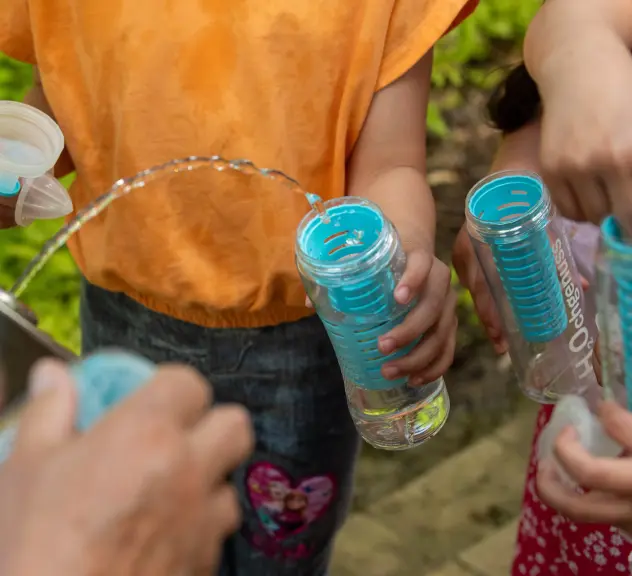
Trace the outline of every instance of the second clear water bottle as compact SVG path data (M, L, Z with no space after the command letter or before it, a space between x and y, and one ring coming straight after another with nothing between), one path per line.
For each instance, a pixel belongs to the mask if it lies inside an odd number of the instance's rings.
M493 174L478 183L469 193L466 202L466 214L468 229L474 248L501 316L512 362L525 395L543 404L552 403L569 394L584 396L598 389L592 365L592 352L595 332L594 321L586 311L581 281L563 225L556 217L555 210L543 181L536 174L519 171L507 171Z
M392 294L405 269L406 259L398 236L393 226L376 205L364 199L351 197L327 201L324 205L326 219L313 210L304 218L297 231L296 250L297 266L307 292L327 330L342 370L350 413L361 436L374 447L390 450L403 450L419 445L439 431L447 419L449 408L449 398L442 378L420 387L410 387L406 377L387 381L380 372L383 364L408 353L418 342L387 356L379 353L377 339L403 321L416 302L400 306Z

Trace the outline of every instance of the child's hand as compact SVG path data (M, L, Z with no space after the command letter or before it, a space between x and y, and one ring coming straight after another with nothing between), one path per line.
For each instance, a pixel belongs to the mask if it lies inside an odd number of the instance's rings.
M456 295L450 285L450 269L430 252L421 247L407 249L407 263L405 272L394 293L396 301L401 304L406 304L417 298L417 304L408 314L404 321L388 333L379 338L378 345L380 352L386 355L413 342L423 335L419 344L406 356L385 364L381 370L385 378L394 379L407 375L412 385L421 385L435 380L444 374L452 363L456 340L457 320L455 312L456 306Z
M454 267L461 283L471 294L477 314L496 352L501 355L507 351L507 344L503 334L500 318L494 301L475 253L465 225L463 225L455 241L452 258Z
M573 521L610 524L632 533L632 457L628 456L620 458L601 458L590 455L579 442L573 428L568 428L558 437L555 447L555 457L566 473L588 492L583 493L566 487L560 480L554 467L547 462L541 463L538 473L537 484L541 500ZM600 419L606 433L625 449L626 454L632 453L632 413L612 402L604 402L599 411Z
M507 351L508 346L504 336L500 316L486 280L475 253L465 225L464 224L457 236L453 249L452 261L462 286L470 292L473 300L476 313L484 328L497 354L503 354ZM588 289L588 281L581 276L581 285L584 290Z

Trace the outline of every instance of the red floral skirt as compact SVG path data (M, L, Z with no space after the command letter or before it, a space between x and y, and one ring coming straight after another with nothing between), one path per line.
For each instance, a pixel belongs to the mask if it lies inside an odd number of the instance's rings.
M512 576L569 576L573 575L586 576L618 576L632 574L628 558L632 552L632 544L615 528L607 525L589 524L576 524L542 503L537 496L536 479L537 464L535 447L541 431L548 421L552 412L552 406L544 406L539 412L527 475Z

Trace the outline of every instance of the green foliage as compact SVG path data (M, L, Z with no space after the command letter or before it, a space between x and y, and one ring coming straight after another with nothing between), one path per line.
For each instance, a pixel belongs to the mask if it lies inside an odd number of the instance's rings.
M523 0L519 2L508 0L482 0L474 14L439 42L435 51L432 80L434 85L439 88L450 86L460 87L472 83L478 85L481 79L480 72L490 70L490 57L494 52L495 47L500 41L509 42L513 45L520 45L528 25L543 0Z
M62 249L52 259L35 279L23 295L22 300L35 311L40 321L40 328L49 333L58 341L78 353L80 337L78 320L79 304L79 274L72 258L66 249ZM0 238L1 245L0 286L6 288L10 287L31 259L39 251L42 246L60 227L61 221L38 221L26 229L18 228L2 232Z
M32 71L30 66L11 60L0 52L0 100L21 100L31 85L32 79Z
M449 88L458 89L468 86L475 86L486 90L496 86L504 73L498 68L499 46L504 44L505 52L513 50L520 46L529 23L543 0L482 0L474 14L439 42L435 50L432 78L434 87L445 89ZM433 136L441 138L447 135L448 129L442 114L444 103L433 100L430 105L428 113L428 129Z

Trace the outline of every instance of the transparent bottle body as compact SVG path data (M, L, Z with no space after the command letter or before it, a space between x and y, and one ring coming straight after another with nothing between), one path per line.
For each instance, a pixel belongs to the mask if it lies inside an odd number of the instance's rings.
M512 363L522 390L530 398L542 404L550 404L569 394L584 396L598 387L591 362L596 330L593 315L587 312L581 280L563 224L557 219L547 191L537 175L524 172L500 172L482 181L468 194L468 228L474 249L501 317ZM470 199L484 186L497 186L499 204L493 210L494 221L485 221L485 211ZM530 196L525 198L522 188L529 189ZM485 206L494 199L492 187L492 197L486 199ZM515 201L511 202L511 194L517 194Z
M632 244L621 236L620 229L613 218L607 218L602 225L602 234L597 259L597 303L599 331L599 354L601 361L603 394L607 399L614 400L629 410L632 409Z
M586 451L596 457L612 458L621 454L623 449L615 440L608 436L595 412L598 401L602 398L613 400L630 409L630 391L632 387L632 372L627 359L631 357L632 332L632 301L628 301L627 293L632 281L632 248L617 240L618 230L615 221L608 217L602 225L598 251L595 263L595 286L592 290L596 296L598 333L599 337L598 348L601 361L600 368L602 387L589 387L582 396L567 395L558 403L550 420L540 437L538 445L538 460L550 459L557 467L560 478L571 488L576 488L577 484L556 461L554 448L556 439L563 429L570 425L576 430L578 440Z
M393 292L405 269L406 259L395 229L374 204L359 198L347 197L324 203L331 222L324 225L314 211L302 221L297 234L297 266L307 293L327 331L341 367L350 414L361 436L370 444L380 449L401 450L416 446L436 434L446 421L449 410L449 399L443 378L417 387L410 386L406 377L389 382L380 375L383 364L410 351L417 342L391 355L382 355L378 349L378 337L402 322L415 303L401 305L394 300ZM322 236L329 245L321 251L308 230L329 225ZM349 215L355 218L353 226L348 226Z

